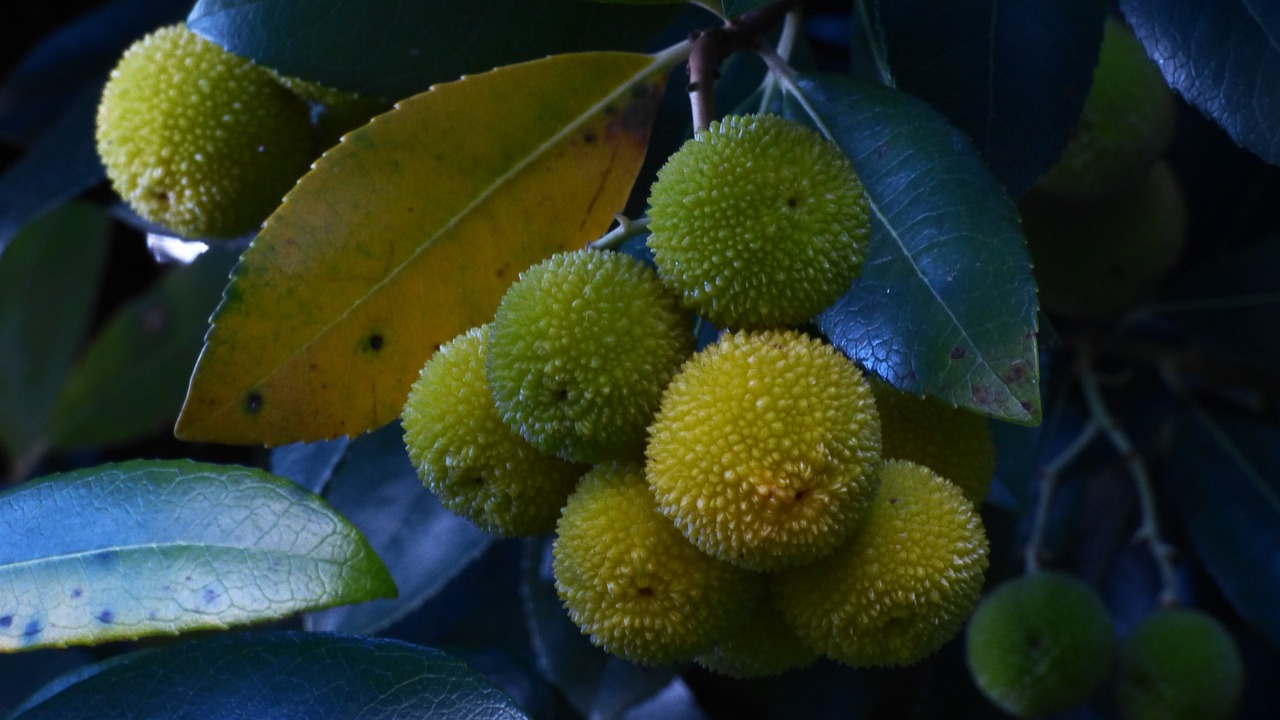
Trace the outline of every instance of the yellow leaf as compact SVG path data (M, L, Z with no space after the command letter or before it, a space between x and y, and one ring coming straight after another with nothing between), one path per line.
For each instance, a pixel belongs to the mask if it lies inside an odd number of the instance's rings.
M436 348L462 331L490 320L503 292L522 270L557 251L580 247L599 236L625 203L644 156L655 108L673 58L670 54L586 53L550 57L464 78L403 101L325 154L286 198L245 253L215 314L175 432L179 438L226 443L274 445L358 434L397 418L414 377Z

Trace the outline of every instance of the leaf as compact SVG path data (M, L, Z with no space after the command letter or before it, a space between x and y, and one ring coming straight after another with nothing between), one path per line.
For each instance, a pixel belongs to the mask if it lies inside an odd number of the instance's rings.
M157 287L124 306L108 322L66 384L54 408L47 433L53 445L60 448L114 445L170 429L181 407L190 374L202 345L208 318L216 305L238 254L232 248L212 247L193 263L173 270Z
M723 10L725 15L732 18L740 16L747 12L758 9L770 4L775 0L723 0Z
M851 160L868 193L872 208L872 237L862 272L849 291L815 321L839 349L900 389L930 396L1003 420L1032 426L1040 421L1039 367L1035 335L1037 304L1030 263L1015 207L964 136L924 103L901 92L850 78L815 75L798 77L798 87L821 123Z
M1214 119L1237 143L1272 164L1280 164L1280 123L1276 122L1280 107L1280 13L1274 3L1260 0L1232 0L1212 3L1201 0L1121 0L1120 9L1151 57L1155 60L1169 84L1202 112Z
M596 53L552 57L466 78L406 100L326 153L288 196L244 255L215 317L176 429L182 439L273 445L351 435L384 425L399 415L412 380L435 349L466 329L488 321L508 284L525 268L555 252L581 246L599 236L625 202L644 155L652 113L673 56Z
M238 634L185 643L171 648L134 657L101 670L17 715L12 720L40 720L44 718L110 720L251 720L305 716L309 720L410 720L417 718L519 719L526 716L484 678L461 662L437 650L397 641L328 634L283 632L256 635Z
M171 634L197 629L221 628L281 617L298 611L396 595L391 578L364 538L329 506L291 483L258 470L181 461L135 461L46 476L0 494L0 525L13 540L0 547L0 652Z
M95 206L73 203L46 214L21 231L0 258L0 444L17 459L43 445L49 415L87 331L107 255L107 217Z
M363 0L355 13L347 0L198 0L187 19L190 28L233 52L290 75L318 81L336 88L394 100L424 91L433 84L511 64L563 53L606 50L645 51L653 37L675 18L677 7L647 7L567 1L489 0L482 2L407 2L403 0Z
M1013 3L993 1L956 3L949 0L880 0L876 3L877 25L896 87L925 100L968 135L1012 197L1020 197L1059 157L1080 114L1089 91L1101 43L1106 4L1100 0L1025 0Z
M1274 428L1221 415L1212 417L1199 411L1184 416L1176 427L1168 479L1180 518L1196 553L1228 601L1275 645L1280 645L1280 615L1275 611L1280 604L1280 431Z
M331 480L351 441L346 437L332 440L310 443L297 443L276 448L271 451L270 469L276 475L287 478L302 487L314 493L321 494Z
M324 498L363 533L377 554L385 562L400 591L398 598L329 609L305 618L306 629L372 634L382 631L428 601L487 550L494 538L478 529L475 525L445 509L431 491L424 487L409 459L398 422L351 441L324 489Z

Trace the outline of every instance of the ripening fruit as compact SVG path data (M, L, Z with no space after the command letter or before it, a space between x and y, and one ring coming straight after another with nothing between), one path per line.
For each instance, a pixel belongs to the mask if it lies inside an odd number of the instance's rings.
M788 670L805 667L817 660L818 654L802 642L796 634L784 623L778 610L770 598L764 597L757 605L746 622L718 641L714 649L695 658L698 664L715 672L741 679L778 675Z
M650 431L646 471L660 508L695 545L714 556L752 570L774 570L806 563L831 552L850 532L876 487L873 469L880 458L880 426L869 384L855 365L832 347L796 331L767 330L731 332L693 357L670 383Z
M948 406L936 399L914 396L896 389L884 382L873 381L872 388L881 422L884 458L908 460L928 467L960 488L968 499L978 506L986 496L995 472L995 448L986 419L974 413Z
M1144 619L1120 647L1116 690L1120 708L1125 720L1225 720L1234 715L1240 700L1244 679L1243 663L1235 642L1228 631L1213 617L1195 610L1163 610Z
M1117 195L1077 201L1032 192L1020 204L1023 226L1039 287L1041 304L1049 311L1073 319L1106 320L1117 317L1153 292L1178 262L1186 243L1187 213L1179 183L1167 163L1157 162L1145 175Z
M970 620L967 635L968 664L977 687L995 704L1017 717L1036 717L1063 711L1093 696L1112 669L1113 629L1107 609L1091 586L1068 574L1054 571L1040 571L1005 582L984 598Z
M270 72L196 35L181 24L161 29L135 43L125 53L105 86L97 114L97 149L114 188L139 215L187 237L233 237L255 230L304 172L313 156L308 106L277 82Z
M494 321L486 372L502 419L537 448L575 462L598 463L628 456L638 458L643 451L646 428L658 406L664 387L694 348L691 319L676 304L649 267L637 259L615 252L585 250L557 254L522 273L500 301Z
M841 149L800 124L772 115L730 116L701 131L668 159L651 189L649 214L651 235L648 241L661 277L682 295L684 303L720 327L763 327L806 322L841 296L859 273L869 235L869 204L859 179Z
M1099 60L1082 114L1060 161L1036 184L1039 190L1057 195L1085 197L1112 193L1137 180L1164 150L1173 136L1176 112L1174 95L1139 41L1119 20L1110 17L1106 22Z
M402 414L405 442L411 460L424 484L434 492L445 507L487 531L503 535L520 536L546 533L554 529L562 507L586 468L541 453L509 429L496 413L484 371L489 333L488 325L470 330L445 344L428 360L411 389Z
M759 598L762 577L709 557L692 546L656 509L639 464L598 466L586 474L562 513L553 547L553 569L557 590L570 616L592 642L611 653L637 663L660 664L691 660L744 622Z
M936 651L957 634L979 598L988 562L988 543L980 516L960 490L927 468L905 461L888 461L881 466L879 490L850 540L826 559L775 575L770 588L785 620L808 646L835 660L855 667L911 665Z

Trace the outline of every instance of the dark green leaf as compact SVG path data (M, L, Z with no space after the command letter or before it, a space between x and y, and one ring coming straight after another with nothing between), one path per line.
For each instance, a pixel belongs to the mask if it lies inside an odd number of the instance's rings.
M399 423L394 423L350 442L324 490L324 498L365 534L371 545L387 565L400 590L399 598L330 609L307 617L307 628L371 634L383 630L439 593L455 576L482 555L494 539L469 522L443 508L431 491L424 487L408 458Z
M1203 0L1121 0L1120 8L1152 58L1157 62L1167 81L1191 103L1222 126L1237 143L1273 164L1280 164L1280 66L1280 6L1271 0L1224 0L1216 3Z
M752 10L771 4L775 0L724 0L722 2L724 13L727 17L737 17Z
M49 416L87 330L106 258L108 221L104 213L94 206L71 203L40 218L21 231L0 258L0 445L17 458L44 445Z
M1036 330L1037 305L1029 258L1015 208L965 137L922 101L885 87L845 77L814 75L799 77L798 85L817 118L851 160L866 188L872 207L872 234L868 259L850 291L815 320L838 348L897 387L1018 424L1037 424L1041 415ZM801 114L792 101L790 113Z
M0 525L11 540L0 546L0 651L81 644L244 624L338 604L394 596L396 586L366 540L327 504L291 483L255 469L177 461L133 461L44 477L0 494Z
M482 2L409 2L405 0L365 0L354 13L346 0L199 0L188 17L189 27L226 48L289 75L323 82L334 87L397 100L425 90L432 84L547 55L586 50L641 50L678 14L679 6L649 7L567 1L489 0Z
M1183 524L1198 556L1222 592L1242 616L1260 630L1274 645L1280 645L1280 574L1280 430L1226 416L1213 417L1198 412L1182 418L1173 441L1174 454L1169 463L1169 483Z
M1100 48L1105 11L1103 0L1044 0L957 2L950 0L880 0L876 3L877 23L896 87L929 102L972 138L979 151L1013 197L1020 197L1056 160L1064 148L1089 91Z
M304 717L308 720L411 720L417 718L518 719L526 716L483 677L459 661L434 649L391 640L362 638L324 633L275 633L254 635L239 634L186 643L165 650L129 658L68 687L18 715L12 720L81 720L255 720Z
M132 440L170 428L181 407L191 372L202 346L210 315L216 306L238 253L228 248L216 247L206 252L191 265L175 269L156 288L126 305L109 321L67 383L52 413L49 440L57 447L105 446Z
M87 662L54 678L24 700L21 704L13 709L12 716L17 717L28 710L44 702L69 687L118 664L132 662L144 655L156 651L149 648L130 653L124 653L99 662ZM13 656L9 659L28 661L32 656L43 654L38 652ZM62 653L66 650L46 650L42 653Z

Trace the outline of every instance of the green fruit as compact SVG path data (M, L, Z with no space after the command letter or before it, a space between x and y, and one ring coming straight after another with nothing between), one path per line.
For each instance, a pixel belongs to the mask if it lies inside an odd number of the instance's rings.
M494 406L484 371L490 326L473 329L447 343L428 360L411 389L402 416L406 444L410 458L425 485L435 493L446 508L492 533L519 536L551 532L567 499L585 469L537 451L502 422Z
M1125 720L1224 720L1233 716L1239 703L1244 681L1243 663L1235 642L1228 631L1212 616L1193 610L1164 610L1147 617L1122 644L1119 654L1119 669L1116 688L1119 705Z
M656 664L687 661L707 650L745 621L760 596L761 577L717 560L697 550L656 509L640 465L597 466L586 475L564 509L553 546L553 568L557 590L571 618L598 647L635 663Z
M1073 319L1108 320L1122 314L1154 291L1175 266L1186 244L1187 214L1178 181L1166 163L1159 162L1130 187L1113 196L1083 200L1069 200L1038 193L1029 194L1019 206L1043 306L1055 314Z
M911 665L936 651L957 634L979 598L988 562L988 543L980 516L958 488L923 466L903 461L889 461L880 468L880 488L856 531L846 544L819 562L774 575L771 587L782 615L804 643L830 658L854 667Z
M995 704L1017 717L1035 717L1064 711L1093 696L1112 669L1113 631L1108 610L1091 587L1071 575L1052 571L1041 571L1003 583L983 599L970 621L967 636L968 664L977 687Z
M993 478L995 467L995 448L986 419L974 413L946 405L936 399L914 396L896 389L886 383L874 381L872 387L881 423L884 458L906 460L928 467L960 488L968 499L977 505L985 498Z
M869 384L853 363L830 346L798 332L769 330L729 333L694 357L670 383L650 432L646 471L660 508L696 546L716 557L755 570L774 570L806 563L830 552L848 535L875 489L873 468L880 458L880 426Z
M103 92L97 115L97 148L115 190L142 217L188 237L233 237L252 231L279 205L283 196L306 170L312 154L308 106L278 83L270 72L195 35L182 24L161 29L130 46L114 70Z
M643 451L646 428L658 406L664 387L694 348L691 319L678 306L647 266L632 257L612 252L585 250L558 254L524 272L502 298L495 316L486 371L502 418L537 448L572 461L598 463L624 457L639 457Z
M774 603L766 598L757 604L747 621L718 642L713 650L694 658L699 665L716 672L741 679L778 675L788 670L805 667L817 660L818 654L802 642L799 638L783 621Z
M661 278L680 293L685 303L719 327L763 327L806 322L841 296L859 273L869 237L869 205L859 178L840 149L804 126L773 115L730 116L701 131L668 159L651 189L649 242Z
M1173 137L1175 122L1175 100L1158 67L1148 56L1138 39L1118 20L1111 18L1106 22L1100 56L1091 88L1080 118L1067 147L1057 163L1036 185L1041 191L1057 195L1089 197L1112 193L1137 180L1160 155Z

